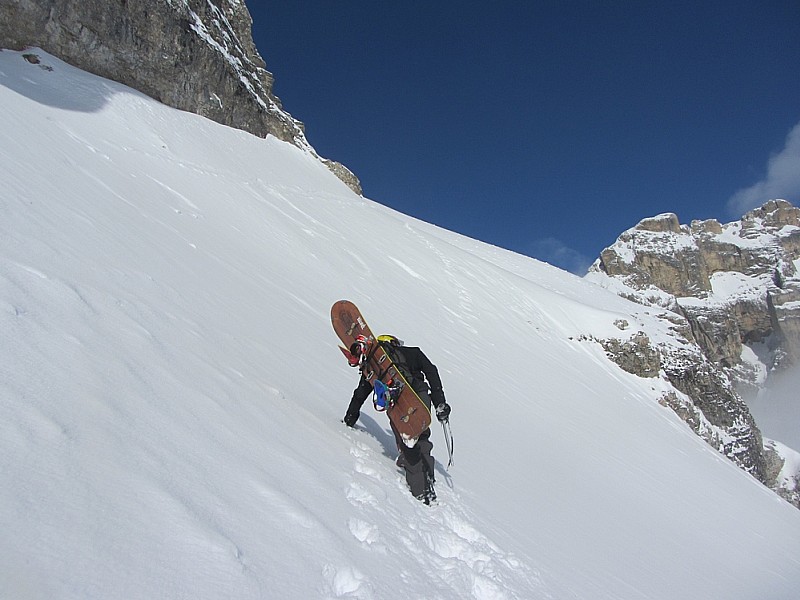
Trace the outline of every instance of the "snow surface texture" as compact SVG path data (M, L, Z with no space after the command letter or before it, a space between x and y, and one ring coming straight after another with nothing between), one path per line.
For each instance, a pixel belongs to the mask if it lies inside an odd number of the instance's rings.
M73 69L40 51L41 64L29 64L18 52L0 51L0 407L0 598L142 598L390 598L795 599L800 581L800 513L707 446L657 400L662 382L629 376L609 361L598 344L578 339L620 334L613 322L623 318L656 337L663 326L635 304L553 267L430 226L355 195L309 153L271 138L265 140L165 107L132 90ZM357 430L348 430L340 422L357 377L340 355L329 317L330 304L345 297L358 303L373 328L421 346L440 368L452 414L456 459L451 471L437 470L440 505L428 508L410 497L393 461L396 453L385 416L365 409ZM382 255L367 253L366 234L383 241ZM436 425L434 454L442 459L445 441Z

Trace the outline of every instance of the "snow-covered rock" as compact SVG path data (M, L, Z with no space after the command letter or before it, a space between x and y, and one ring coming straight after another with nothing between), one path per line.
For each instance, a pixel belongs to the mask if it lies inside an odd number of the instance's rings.
M797 272L797 262L800 257L800 211L785 200L773 200L745 215L742 220L722 225L716 221L694 221L690 226L680 225L675 214L666 214L644 220L621 235L615 244L605 250L591 268L587 278L643 304L666 307L685 315L691 324L696 340L705 350L710 359L729 368L741 362L742 344L769 341L777 358L795 360L800 356L800 279Z
M768 458L749 410L733 386L745 393L764 384L763 372L796 365L800 354L800 280L797 269L800 262L800 210L784 200L771 200L733 223L721 224L716 220L697 221L681 226L676 215L669 213L646 219L622 234L596 261L585 278L641 304L670 310L671 320L686 323L681 328L688 344L662 348L662 363L673 384L690 398L694 407L717 431L708 435L709 428L699 424L696 411L686 409L685 403L671 396L665 401L684 417L696 431L761 480L776 489L784 485L766 467ZM696 344L703 352L691 349Z

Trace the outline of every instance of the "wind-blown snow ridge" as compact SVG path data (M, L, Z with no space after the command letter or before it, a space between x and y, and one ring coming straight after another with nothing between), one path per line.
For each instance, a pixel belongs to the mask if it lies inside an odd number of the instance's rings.
M800 514L705 445L672 412L656 404L662 383L641 379L617 369L598 345L579 338L620 333L614 322L624 318L656 339L671 334L645 309L554 268L428 225L356 196L311 155L272 138L260 139L163 106L121 85L95 78L36 50L43 64L29 64L17 52L0 51L0 470L0 596L14 598L513 598L793 599L800 579ZM410 497L394 464L394 446L384 415L365 410L356 431L339 423L357 376L341 361L328 310L341 297L356 301L375 331L390 332L424 349L439 367L452 410L457 465L437 471L440 505L429 509ZM373 255L356 242L364 231L381 232L386 255ZM65 95L97 108L71 111ZM434 454L441 459L445 445L435 425Z

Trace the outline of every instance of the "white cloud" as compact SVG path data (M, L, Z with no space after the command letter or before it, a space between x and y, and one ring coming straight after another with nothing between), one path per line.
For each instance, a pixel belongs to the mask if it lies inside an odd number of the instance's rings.
M592 263L594 259L590 259L579 252L567 246L562 242L554 238L547 238L535 241L530 244L531 255L540 260L580 276L585 275L589 267Z
M761 205L768 200L777 198L789 200L795 204L800 203L800 122L788 134L784 149L778 153L771 156L768 162L765 178L749 187L737 191L728 201L728 207L732 214L739 215Z

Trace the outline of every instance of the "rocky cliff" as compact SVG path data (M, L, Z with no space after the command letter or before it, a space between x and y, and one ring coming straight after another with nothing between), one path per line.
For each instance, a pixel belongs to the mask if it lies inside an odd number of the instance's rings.
M621 343L616 340L603 341L608 354L624 368L642 376L653 376L654 363L679 393L665 393L660 402L680 415L697 433L753 475L800 508L800 472L787 475L783 467L787 461L775 448L781 446L763 438L739 392L763 384L768 373L798 364L800 352L800 210L783 200L773 200L746 214L740 221L724 224L715 220L697 221L682 226L675 214L668 213L644 220L621 235L612 247L606 248L585 277L632 300L661 311L662 317L669 320L682 343L651 345L640 339ZM640 357L655 355L643 364Z
M272 92L273 79L252 40L252 20L244 0L5 0L0 5L0 47L19 49L36 46L82 69L130 86L166 104L263 137L271 135L295 145L319 158L355 192L362 193L358 179L344 165L319 157L306 139L303 125L283 109L279 100Z
M742 364L743 345L761 343L770 351L768 368L778 368L796 363L800 354L800 210L783 200L774 200L746 214L741 220L723 225L714 220L695 221L688 225L680 225L675 214L665 214L645 220L622 234L614 245L604 250L589 272L616 279L619 292L640 303L667 308L685 317L689 324L694 338L711 361L729 369ZM748 380L741 374L737 378L741 383Z

